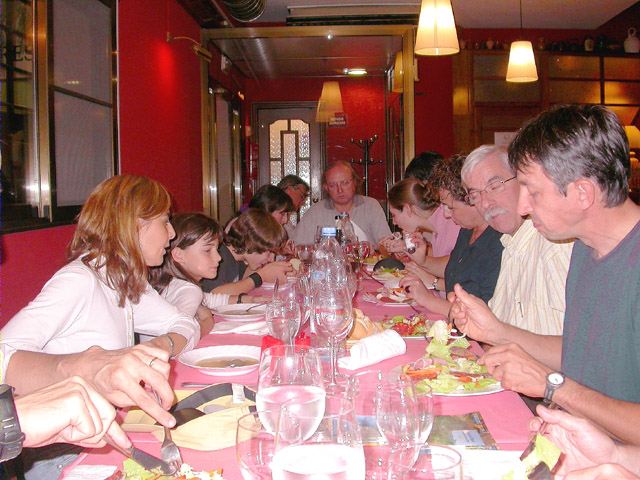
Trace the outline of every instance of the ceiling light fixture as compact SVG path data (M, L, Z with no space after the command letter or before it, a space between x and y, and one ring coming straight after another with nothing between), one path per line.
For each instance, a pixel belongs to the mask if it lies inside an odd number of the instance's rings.
M415 46L415 54L420 55L431 55L435 56L455 54L459 52L459 45L453 12L450 0L422 0Z
M322 92L318 102L316 117L316 122L323 123L327 123L339 112L343 112L343 109L341 93L338 81L325 81L323 84Z
M367 70L363 68L347 68L349 69L344 69L346 70L346 74L353 76L360 76L367 75Z
M538 80L538 75L531 41L518 40L511 43L506 81L522 83L527 82L534 82ZM520 10L520 26L521 34L523 29L522 12L522 0L519 1Z

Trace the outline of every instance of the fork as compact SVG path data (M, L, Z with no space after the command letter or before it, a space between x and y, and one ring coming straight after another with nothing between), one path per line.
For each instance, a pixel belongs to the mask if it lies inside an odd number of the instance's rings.
M547 426L547 422L543 421L537 433L533 435L533 436L529 443L525 449L520 456L521 461L525 459L535 448L535 442L538 434L542 435L545 433ZM548 409L555 409L559 407L555 402L551 401L548 405L546 405Z
M183 461L180 452L177 446L172 439L171 434L170 428L166 427L163 427L164 431L164 439L160 449L161 458L173 468L175 468L177 474L180 470L181 465L182 467Z
M170 427L163 426L164 434L164 438L160 450L162 460L169 464L174 469L176 473L178 473L183 462L179 449L172 439ZM160 404L160 399L157 393L152 390L152 391L156 399Z

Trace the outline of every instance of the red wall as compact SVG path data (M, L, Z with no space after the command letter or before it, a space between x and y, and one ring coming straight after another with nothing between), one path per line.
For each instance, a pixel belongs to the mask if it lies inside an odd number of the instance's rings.
M167 28L174 36L185 35L199 40L199 26L174 0L119 0L119 7L120 129L120 154L121 172L146 175L161 181L173 195L178 211L202 210L202 180L200 122L200 90L199 61L190 48L188 41L175 41L169 44L165 42ZM2 263L0 267L1 308L0 325L5 323L37 294L44 284L65 262L65 249L73 233L73 225L5 235L2 238Z
M362 150L350 142L351 137L357 140L371 137L377 133L379 137L370 149L370 156L375 161L386 160L384 89L384 79L380 77L365 77L363 78L343 78L339 80L344 109L347 123L346 127L327 127L327 161L330 163L336 160L362 159ZM261 80L259 84L255 82L247 82L247 115L251 109L250 105L254 102L299 101L317 101L322 91L323 79L316 79L296 78L298 79ZM383 200L386 196L385 181L385 164L372 164L369 169L369 195ZM362 174L364 169L356 164L356 170ZM246 124L250 123L247 118Z

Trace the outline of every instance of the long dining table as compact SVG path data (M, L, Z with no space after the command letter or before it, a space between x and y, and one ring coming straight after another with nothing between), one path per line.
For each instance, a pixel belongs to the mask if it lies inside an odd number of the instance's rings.
M462 396L434 396L434 415L461 415L473 412L479 412L500 450L521 450L525 448L530 436L528 426L532 413L515 391L505 391L484 395ZM223 469L225 480L242 479L236 459L234 446L214 451L203 451L181 448L183 460L196 469ZM256 388L257 382L257 370L238 376L214 376L206 375L173 359L170 381L175 390L182 389L183 382L214 383L236 383ZM360 309L374 321L381 321L390 316L401 315L409 316L417 313L411 307L402 305L383 305L367 301L363 298L365 293L374 293L380 286L376 281L366 279L361 282L353 305ZM351 374L373 368L383 371L388 371L417 359L424 355L427 342L424 337L406 339L406 353L359 370L342 372ZM108 446L98 449L88 450L80 455L65 471L69 471L78 465L114 465L121 468L124 456ZM262 337L257 335L230 333L212 333L203 337L197 348L216 345L261 345ZM159 456L160 442L151 433L130 433L130 437L135 446L153 455ZM430 319L438 319L442 317L417 307ZM258 289L251 293L258 295L270 295L269 289Z

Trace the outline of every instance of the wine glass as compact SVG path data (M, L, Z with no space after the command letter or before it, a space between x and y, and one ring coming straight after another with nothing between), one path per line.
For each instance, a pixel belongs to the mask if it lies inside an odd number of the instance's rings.
M397 451L404 446L414 444L418 441L420 433L420 425L415 391L411 381L406 375L399 375L389 378L381 384L376 394L376 420L378 427L393 451Z
M318 291L314 302L313 313L314 321L317 332L326 336L329 342L330 352L330 377L327 391L334 393L342 389L337 382L337 351L338 343L345 338L353 325L352 300L345 288L331 288L328 284L325 290Z
M426 446L419 444L414 444L394 453L390 458L389 465L389 480L462 480L462 458L459 452L450 447L442 446Z
M297 245L295 250L297 258L307 267L311 264L313 256L314 246L315 245L305 244L303 245Z
M274 413L269 415L265 414L260 417L268 432L275 433L280 409L286 403L291 406L305 403L307 408L316 410L316 418L318 422L324 409L325 395L320 358L316 350L302 346L287 346L277 345L264 351L260 362L258 374L258 387L256 397L256 409ZM307 427L315 429L317 421Z
M275 299L267 305L265 310L266 322L269 329L269 334L289 345L293 345L293 340L299 329L300 325L301 315L300 308L296 300L292 300L288 299Z
M238 419L236 434L236 457L242 476L244 480L269 480L272 478L271 465L274 454L275 446L274 435L266 427L261 418L271 418L279 415L279 411L273 412L262 411L247 414Z
M414 382L415 395L418 419L419 431L418 439L420 444L426 444L432 429L434 421L432 388L428 385L426 383Z
M288 480L292 479L325 480L363 479L365 474L364 455L360 433L351 401L340 395L327 395L321 419L314 431L310 432L305 426L309 424L309 409L303 408L295 410L286 405L282 408L276 436L276 445L272 465L273 480ZM310 418L316 413L312 412Z

